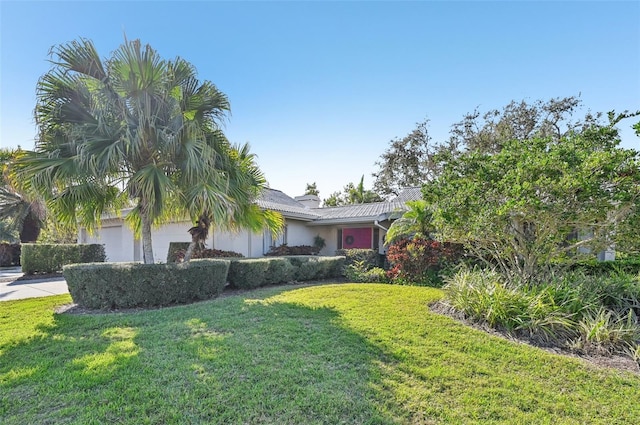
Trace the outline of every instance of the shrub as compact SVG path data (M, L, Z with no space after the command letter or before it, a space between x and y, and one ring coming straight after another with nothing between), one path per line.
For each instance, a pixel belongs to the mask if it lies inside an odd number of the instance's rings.
M253 289L265 285L267 272L269 268L269 259L232 259L229 270L228 281L233 287L243 289Z
M582 272L589 275L597 275L615 273L640 274L640 258L631 258L612 261L606 261L588 260L580 261L572 265L570 269Z
M388 278L395 283L411 284L435 286L442 286L442 276L443 272L457 263L462 256L463 251L461 244L443 243L434 240L418 238L401 240L391 245L388 250L387 258L392 267L388 272Z
M74 302L83 307L97 309L109 309L159 306L184 303L213 298L219 295L225 286L229 265L229 260L196 260L181 264L100 263L65 265L64 276Z
M22 244L21 253L21 260L22 270L25 274L48 273L61 272L64 265L79 263L105 262L106 257L104 246L99 244Z
M191 259L213 258L239 258L244 257L243 254L232 251L228 251L213 249L194 250L194 252ZM167 258L167 263L171 263L182 262L189 246L189 242L170 242Z
M596 352L600 354L628 353L629 349L633 348L640 340L640 327L637 316L630 310L625 317L612 311L601 307L596 311L591 311L583 316L577 325L579 336L573 343L573 347L582 351L589 352Z
M3 267L16 265L20 265L21 246L20 244L0 243L0 267Z
M278 247L271 247L269 251L264 256L289 256L293 255L297 256L302 255L317 255L322 247L316 246L301 245L297 246L288 246L287 244L283 244Z
M326 256L322 257L316 256L287 256L288 261L294 266L294 272L293 276L296 281L304 281L338 277L342 276L342 271L344 267L345 257L337 256Z
M363 262L367 269L375 267L381 266L380 256L376 250L368 249L341 249L336 251L337 255L345 257L345 266L351 265L357 262Z
M502 328L508 331L518 331L542 337L546 340L560 340L572 334L574 325L572 315L556 304L552 296L547 292L527 292L524 287L505 282L502 276L495 272L462 270L452 277L444 287L446 302L452 307L472 320L485 323L494 328Z
M368 268L368 265L363 261L359 261L345 267L345 275L346 279L353 282L384 283L388 282L388 278L384 269L378 267Z
M267 271L265 275L265 284L276 284L289 282L293 279L294 271L294 267L287 258L269 258L268 261L269 265Z

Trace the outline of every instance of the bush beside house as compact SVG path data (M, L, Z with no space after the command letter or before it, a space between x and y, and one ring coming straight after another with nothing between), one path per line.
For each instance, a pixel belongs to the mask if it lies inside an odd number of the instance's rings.
M80 306L95 309L109 309L159 306L186 303L213 298L219 295L225 287L230 263L228 260L202 259L179 264L102 263L80 264L68 265L64 267L64 276L74 302Z
M48 273L54 273L62 271L65 265L77 263L87 263L104 262L106 257L104 246L100 244L22 244L20 262L22 266L22 270L24 274Z

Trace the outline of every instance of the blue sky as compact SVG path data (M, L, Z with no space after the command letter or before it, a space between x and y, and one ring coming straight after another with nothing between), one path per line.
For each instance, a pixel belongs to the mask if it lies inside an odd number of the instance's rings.
M249 142L271 186L293 196L303 193L306 183L316 182L322 199L364 175L366 187L372 187L375 164L392 139L406 135L427 116L431 121L430 131L435 141L448 139L449 128L469 111L501 108L513 100L533 101L580 94L585 111L640 110L640 1L433 2L177 2L163 1L114 2L0 1L0 146L33 148L36 131L32 117L37 79L49 69L48 50L54 45L82 37L92 39L103 57L107 57L126 37L150 44L167 60L179 55L196 66L201 80L210 80L229 97L232 111L224 131L233 142ZM623 146L640 149L640 140L634 136L628 120L622 127Z

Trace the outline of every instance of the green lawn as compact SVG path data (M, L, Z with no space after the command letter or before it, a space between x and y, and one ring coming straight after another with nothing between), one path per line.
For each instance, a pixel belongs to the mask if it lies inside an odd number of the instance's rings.
M365 284L340 284L297 288L272 288L191 305L137 313L81 315L53 314L54 308L71 300L65 296L0 303L0 424L137 424L272 423L277 424L440 423L605 424L640 423L640 375L606 370L494 337L430 312L427 304L443 295L439 290L420 287Z

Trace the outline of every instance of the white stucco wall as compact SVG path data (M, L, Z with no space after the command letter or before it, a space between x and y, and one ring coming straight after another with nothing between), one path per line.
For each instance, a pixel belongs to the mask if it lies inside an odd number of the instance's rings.
M109 220L104 222L101 228L91 235L84 231L81 232L80 243L95 243L104 245L108 262L122 262L133 261L136 254L134 250L139 247L135 242L133 232L120 220Z

